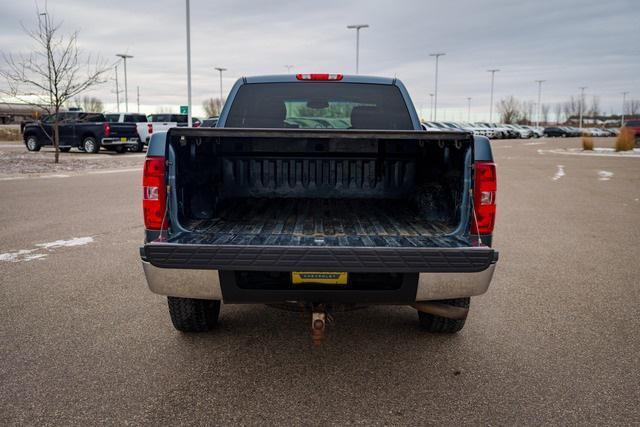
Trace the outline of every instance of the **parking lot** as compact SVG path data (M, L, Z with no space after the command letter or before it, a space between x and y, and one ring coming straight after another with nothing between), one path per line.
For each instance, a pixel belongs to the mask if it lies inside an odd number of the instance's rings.
M579 154L579 138L492 141L499 173L498 214L494 245L500 252L500 262L488 293L473 299L466 329L454 336L430 335L420 330L414 308L387 306L337 314L322 348L311 349L307 317L262 306L223 306L220 325L212 334L182 335L171 327L165 298L149 293L140 267L138 249L143 237L140 154L62 154L64 168L25 170L15 167L17 157L53 156L50 151L28 153L16 143L0 145L0 195L0 424L53 424L58 425L190 422L196 424L459 424L626 424L640 420L640 336L640 262L640 155ZM614 138L596 139L596 146L612 147Z

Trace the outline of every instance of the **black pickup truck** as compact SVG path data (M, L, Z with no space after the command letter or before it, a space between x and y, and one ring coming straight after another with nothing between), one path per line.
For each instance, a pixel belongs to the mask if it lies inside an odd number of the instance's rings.
M97 153L101 147L120 153L125 152L127 148L138 147L139 138L135 123L110 123L102 113L73 112L63 112L58 114L58 118L60 142L60 150L67 153L73 146L82 151L93 153ZM53 144L55 115L50 115L42 118L42 120L26 123L23 130L23 139L28 151L38 151L44 146Z
M424 132L405 87L397 79L319 74L243 78L233 87L216 128L175 128L152 136L143 172L143 208L146 233L145 244L140 250L147 283L153 292L167 296L173 326L185 332L210 330L217 322L221 304L262 303L311 312L313 342L322 340L326 313L372 304L411 305L417 309L421 325L428 331L455 333L464 326L471 296L483 294L490 284L499 254L491 246L496 208L496 172L488 139L465 132Z

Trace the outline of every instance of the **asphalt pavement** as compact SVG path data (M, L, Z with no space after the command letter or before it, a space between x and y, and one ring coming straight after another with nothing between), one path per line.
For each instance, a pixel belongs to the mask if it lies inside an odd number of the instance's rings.
M115 169L32 175L0 181L0 424L53 425L122 424L445 424L640 424L640 157L588 156L560 149L579 147L579 140L492 141L499 171L498 216L494 244L501 258L488 294L472 299L470 315L463 331L453 336L427 334L418 328L416 311L408 307L382 306L336 315L322 348L311 349L308 317L259 305L223 306L219 328L209 334L183 335L171 327L165 298L148 292L137 255L143 236L141 208L141 159Z

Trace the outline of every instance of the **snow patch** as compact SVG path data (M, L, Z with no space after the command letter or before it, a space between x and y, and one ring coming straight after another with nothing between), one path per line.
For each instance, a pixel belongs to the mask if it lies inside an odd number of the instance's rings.
M16 262L29 261L46 258L49 253L41 253L41 251L46 251L50 252L56 249L64 247L69 247L82 246L93 242L94 241L93 237L89 236L87 237L80 237L67 240L60 240L49 242L36 244L34 249L22 249L14 252L0 253L0 261L11 262Z
M610 179L614 174L615 173L607 171L601 170L598 172L599 178L597 178L601 181L609 181Z
M552 180L557 181L561 178L565 176L566 174L564 170L564 166L562 165L557 165L557 171L553 177L552 176Z
M547 154L579 155L584 156L609 157L634 158L640 158L640 149L636 148L632 150L619 152L612 148L594 148L594 150L588 150L586 151L580 148L571 148L567 149L538 149L537 152L542 155Z

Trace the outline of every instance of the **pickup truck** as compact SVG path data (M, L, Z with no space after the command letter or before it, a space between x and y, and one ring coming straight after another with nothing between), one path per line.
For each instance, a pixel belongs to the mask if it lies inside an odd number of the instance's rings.
M424 131L405 86L397 79L334 74L302 74L242 78L234 85L215 128L172 128L166 133L153 133L143 169L143 211L146 241L140 249L142 265L150 291L167 296L169 312L174 328L184 332L209 331L217 322L221 304L261 303L311 312L311 332L315 344L321 342L329 313L372 304L410 305L417 309L419 323L430 332L455 333L464 327L471 298L488 290L499 255L491 246L496 210L496 171L488 138L457 131Z
M139 152L143 151L145 145L147 145L150 139L150 136L153 132L153 128L151 123L148 123L147 116L139 113L123 113L118 112L114 113L106 113L104 114L107 120L111 123L134 123L136 126L139 140L137 146L130 147L130 151Z
M102 113L73 112L58 113L59 139L59 147L61 152L68 152L73 146L84 152L97 153L102 146L106 149L122 153L128 148L137 146L139 140L135 124L129 123L110 123ZM54 114L42 118L42 120L26 123L23 132L23 139L28 151L39 151L42 146L53 145L54 124L55 120Z

